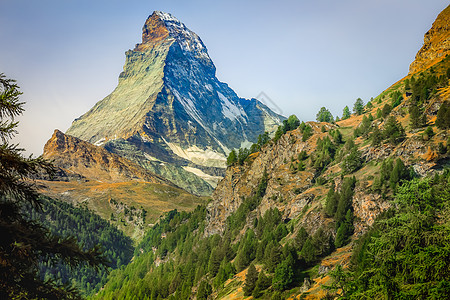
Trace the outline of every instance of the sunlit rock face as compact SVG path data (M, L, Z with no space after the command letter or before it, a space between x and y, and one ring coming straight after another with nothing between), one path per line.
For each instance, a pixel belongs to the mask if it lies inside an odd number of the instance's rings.
M440 13L434 22L431 29L424 35L424 43L422 47L416 55L414 62L410 66L410 74L418 72L427 68L435 64L443 59L450 54L450 6L449 6Z
M142 42L133 49L126 52L126 60L123 72L119 75L119 83L115 90L86 113L73 122L67 133L96 145L100 145L112 152L132 160L193 193L203 195L210 194L224 174L226 157L231 149L246 146L257 140L257 136L265 131L273 132L284 118L270 110L267 106L254 99L249 100L241 98L226 84L219 81L215 76L216 70L200 37L170 14L156 11L146 21L143 27Z

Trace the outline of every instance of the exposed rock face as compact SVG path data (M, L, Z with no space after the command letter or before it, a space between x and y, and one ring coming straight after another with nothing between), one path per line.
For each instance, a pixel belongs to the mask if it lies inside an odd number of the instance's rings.
M137 45L134 50L127 51L124 70L119 77L119 84L111 94L99 102L88 112L74 121L66 133L94 144L103 146L109 151L128 158L196 194L209 194L224 173L226 156L230 150L256 141L258 135L266 131L273 132L283 119L257 100L247 100L238 97L234 91L215 77L216 70L201 39L178 20L169 14L155 11L147 20L143 28L142 43Z
M263 215L268 209L276 207L283 212L283 217L291 219L300 215L307 205L311 204L317 195L323 193L324 187L313 187L315 174L310 169L300 172L291 172L290 167L292 159L296 160L300 152L304 150L309 154L314 152L318 138L322 138L328 134L321 132L322 124L329 129L335 126L330 124L310 122L315 134L305 142L302 142L302 135L299 129L288 132L275 144L271 142L264 147L259 153L253 154L249 163L242 167L238 166L228 168L225 176L212 195L213 200L208 206L208 226L206 230L207 234L213 234L222 232L226 223L226 218L238 208L244 198L252 196L263 176L265 169L269 176L266 193L257 209L259 215ZM320 218L314 212L308 216L311 224L320 222ZM321 226L311 226L311 233Z
M102 147L96 146L71 136L65 134L58 130L55 130L53 136L46 144L44 148L44 158L48 159L53 161L55 165L71 173L81 174L82 178L107 182L124 182L133 180L164 184L174 186L171 182L161 177L156 175L132 162L115 154L109 152Z
M424 35L424 44L417 54L414 62L410 66L410 74L412 74L429 67L444 58L448 54L450 54L450 6L449 6L441 12L433 24L431 29Z

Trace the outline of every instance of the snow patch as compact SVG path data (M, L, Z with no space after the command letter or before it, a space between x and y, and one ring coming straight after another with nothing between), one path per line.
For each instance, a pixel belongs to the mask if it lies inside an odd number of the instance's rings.
M182 148L178 145L167 141L163 138L164 141L173 152L180 157L184 158L197 164L207 166L225 168L226 156L210 149L205 150L201 149L195 145L185 149Z
M99 146L103 145L106 140L106 138L103 138L99 140L92 144L96 145L94 146Z
M201 170L197 168L189 167L184 167L182 168L189 172L190 172L201 178L211 185L214 189L216 187L218 183L223 177L219 176L213 176L205 173Z
M217 91L219 98L222 102L222 112L226 118L227 118L233 121L239 117L241 117L244 122L247 123L245 116L246 117L247 117L245 113L234 104L226 97L221 93Z

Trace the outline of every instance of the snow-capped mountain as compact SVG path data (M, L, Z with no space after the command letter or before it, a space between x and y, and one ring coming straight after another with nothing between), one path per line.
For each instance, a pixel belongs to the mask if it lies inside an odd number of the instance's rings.
M219 81L215 76L216 70L200 37L170 14L156 11L147 19L143 28L142 42L133 49L126 52L126 62L115 90L86 113L74 121L66 133L97 145L101 145L111 152L124 156L157 173L162 175L176 184L196 194L208 194L222 176L225 166L226 157L230 150L256 141L258 135L266 131L273 132L284 118L275 113L256 99L249 100L240 98L228 85Z

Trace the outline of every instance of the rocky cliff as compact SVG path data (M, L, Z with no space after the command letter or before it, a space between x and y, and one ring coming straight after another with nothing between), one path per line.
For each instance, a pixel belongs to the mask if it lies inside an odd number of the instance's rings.
M58 167L71 174L75 173L89 180L99 180L105 182L125 182L133 180L170 185L174 186L171 182L118 155L109 152L102 147L93 145L77 138L65 134L58 130L55 130L51 138L44 147L43 157L51 161Z
M171 15L156 11L145 22L142 34L142 42L133 49L126 52L126 59L124 70L120 75L118 85L114 91L85 114L73 122L67 133L96 145L100 145L109 151L128 158L196 194L209 194L224 172L226 156L230 150L256 141L258 135L266 131L273 132L283 119L260 102L254 99L250 100L239 98L233 90L216 78L214 65L208 54L205 46L199 37L182 23Z
M450 37L449 33L450 29L450 6L449 6L440 13L433 24L431 29L424 35L424 44L417 54L414 61L410 66L410 74L416 73L429 67L445 58L446 55L450 54Z
M225 177L218 185L212 196L213 200L208 206L208 216L209 224L206 231L207 235L223 232L226 225L226 218L236 211L245 199L253 196L265 171L268 173L267 191L256 209L256 215L262 216L267 209L277 207L282 213L285 220L298 218L300 223L313 234L321 225L327 226L331 221L323 212L327 192L333 185L338 193L343 179L346 174L342 168L343 160L348 154L345 149L336 144L335 158L323 170L319 170L314 161L324 155L317 147L317 142L326 138L333 141L332 130L341 130L344 141L353 140L361 156L362 166L354 175L357 181L352 202L355 218L355 236L359 235L372 225L377 216L390 205L385 196L372 191L374 180L381 172L381 165L384 160L400 158L405 165L413 170L417 176L425 176L438 170L448 163L448 156L442 148L448 143L448 130L434 129L432 134L425 133L425 127L434 125L439 107L445 102L450 100L449 81L450 57L445 56L450 50L450 5L437 18L429 32L425 36L425 43L412 64L410 73L419 72L413 80L410 74L387 89L366 106L363 115L353 115L348 119L334 123L336 124L308 122L312 129L313 135L305 141L299 128L287 132L277 141L272 140L258 152L251 155L243 166L235 165L228 168ZM405 138L400 143L394 144L385 141L378 145L372 145L370 133L360 137L356 132L363 126L363 118L371 117L369 132L376 127L381 130L386 127L388 116L394 117L406 131ZM420 127L413 128L410 113L412 106L419 106L418 110L423 116L424 123ZM304 169L299 171L296 167L300 162L299 155L304 150L309 157L302 162ZM401 95L400 104L394 105L393 95ZM380 110L389 108L388 114L383 117ZM439 151L439 142L443 145ZM422 96L418 94L419 86ZM333 235L334 229L329 227Z
M174 209L191 211L199 204L204 203L205 199L190 194L176 186L166 179L121 156L111 153L102 147L94 145L56 130L44 148L44 158L52 161L57 168L55 176L51 178L46 176L38 180L40 192L52 198L87 207L115 225L129 235L136 239L141 238L148 226L156 221L162 213Z

